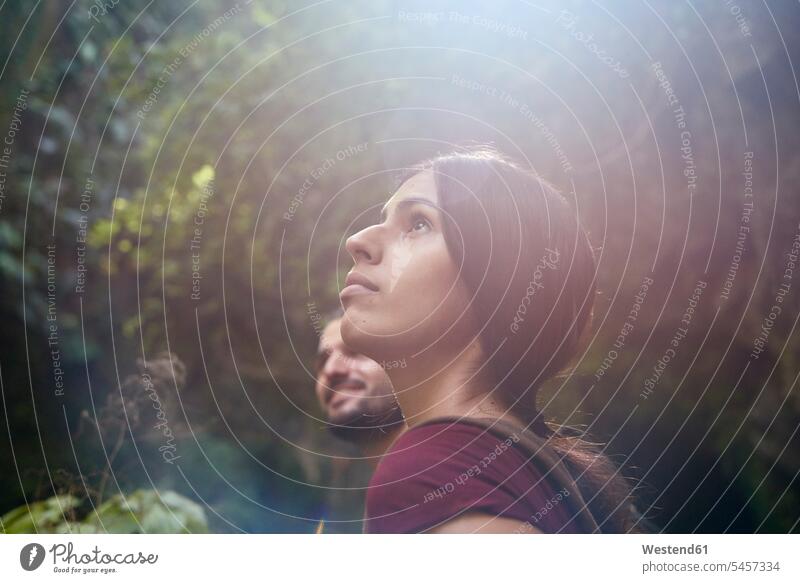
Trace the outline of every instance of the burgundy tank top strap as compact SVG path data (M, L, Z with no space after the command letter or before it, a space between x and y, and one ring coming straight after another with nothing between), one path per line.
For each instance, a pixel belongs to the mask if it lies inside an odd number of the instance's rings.
M545 422L543 414L539 413L527 427L523 426L523 428L531 430L539 436L546 439L556 434ZM416 427L428 425L445 423L449 424L460 423L469 423L469 417L447 416L443 416L430 419L413 426Z

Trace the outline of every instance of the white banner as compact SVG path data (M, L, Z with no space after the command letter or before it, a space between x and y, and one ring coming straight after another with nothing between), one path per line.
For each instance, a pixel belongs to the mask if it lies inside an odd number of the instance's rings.
M163 581L202 575L202 580L241 581L256 578L260 581L389 582L428 581L487 582L515 580L526 581L575 581L605 579L615 581L800 581L797 560L799 538L791 535L757 535L441 535L435 536L371 535L8 535L0 537L0 573L4 582L85 580L122 582Z

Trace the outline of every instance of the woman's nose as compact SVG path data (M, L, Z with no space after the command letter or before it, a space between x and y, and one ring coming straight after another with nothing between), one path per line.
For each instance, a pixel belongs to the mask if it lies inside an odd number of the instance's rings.
M374 264L380 263L381 259L381 247L378 235L380 229L380 225L374 225L364 229L348 238L345 246L356 264L363 262Z

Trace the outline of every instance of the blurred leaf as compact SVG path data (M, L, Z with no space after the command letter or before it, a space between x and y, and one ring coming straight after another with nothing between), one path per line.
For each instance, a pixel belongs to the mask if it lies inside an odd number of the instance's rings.
M172 491L138 490L127 496L117 495L105 502L87 517L84 522L104 531L118 533L208 533L207 521L202 507L188 499Z
M81 501L73 496L66 495L62 496L55 496L48 499L30 504L30 508L26 506L21 506L5 514L2 518L2 523L7 534L15 534L45 532L55 532L59 525L65 522L64 514L77 507Z

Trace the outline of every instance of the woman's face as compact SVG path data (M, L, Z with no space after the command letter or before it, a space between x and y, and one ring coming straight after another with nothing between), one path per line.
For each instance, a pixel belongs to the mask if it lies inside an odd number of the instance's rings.
M380 223L367 228L349 238L345 246L356 262L346 279L340 296L345 312L341 329L343 339L352 348L390 366L392 360L412 356L435 345L439 347L451 347L453 342L464 342L463 327L458 335L448 330L458 321L464 322L469 296L447 248L443 231L443 215L439 208L433 171L424 171L407 180L384 206Z

